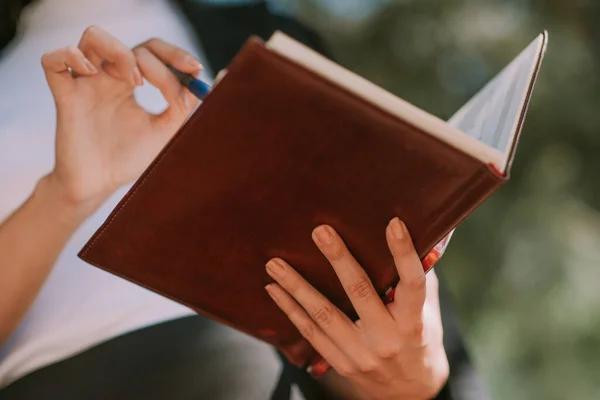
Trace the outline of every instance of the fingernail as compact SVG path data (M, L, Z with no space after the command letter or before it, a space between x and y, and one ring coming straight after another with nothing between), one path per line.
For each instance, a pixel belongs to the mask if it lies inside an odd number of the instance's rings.
M203 65L191 56L187 56L189 57L186 57L186 63L195 70L199 70L203 69Z
M84 63L88 71L89 72L93 74L97 73L98 72L95 66L86 58L84 59Z
M267 272L272 276L275 277L279 277L283 276L285 269L284 265L283 264L280 260L276 259L271 259L266 265Z
M436 250L432 249L422 261L421 263L425 271L429 270L436 264L440 257L440 253Z
M142 86L143 84L143 79L141 73L141 72L137 66L133 68L133 83L137 86Z
M405 228L404 224L400 220L400 219L396 217L390 222L390 226L391 232L394 238L398 240L404 239L405 235Z
M268 284L270 285L265 286L265 289L270 296L271 297L275 300L279 299L278 298L278 297L274 290L273 289L273 284Z
M315 229L314 233L318 244L331 244L333 241L333 235L330 228L326 226L320 226Z

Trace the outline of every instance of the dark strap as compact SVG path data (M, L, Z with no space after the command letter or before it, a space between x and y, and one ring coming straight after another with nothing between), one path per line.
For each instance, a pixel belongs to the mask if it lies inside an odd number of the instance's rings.
M281 374L278 384L272 395L270 400L290 399L291 393L292 385L296 385L301 393L304 395L305 399L318 400L327 400L328 397L320 386L316 384L312 377L307 374L305 370L296 367L290 363L288 361L282 353L278 351L277 353L284 367Z
M289 399L291 395L292 386L292 382L290 380L290 367L285 364L277 384L269 400Z

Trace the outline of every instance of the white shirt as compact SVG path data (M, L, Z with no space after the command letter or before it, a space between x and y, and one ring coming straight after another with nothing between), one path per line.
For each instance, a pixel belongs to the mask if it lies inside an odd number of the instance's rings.
M54 160L55 107L39 61L43 53L78 42L85 27L94 24L100 26L131 47L152 37L160 37L189 51L203 61L198 44L194 42L187 22L165 0L41 0L26 10L22 18L22 37L0 60L0 222L4 219L29 196L38 180L52 169ZM68 357L98 343L120 334L163 321L193 313L187 308L81 261L76 255L125 193L125 188L114 195L107 204L94 215L79 229L63 251L30 311L8 342L0 350L0 388L31 371ZM137 89L136 96L142 105L152 111L159 111L167 105L158 91L147 84Z

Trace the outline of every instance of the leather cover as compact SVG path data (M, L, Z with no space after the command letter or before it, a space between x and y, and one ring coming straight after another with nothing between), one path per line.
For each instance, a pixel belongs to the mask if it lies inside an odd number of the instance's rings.
M407 224L421 258L506 179L489 167L265 48L261 40L250 39L229 66L229 72L157 157L79 254L83 260L184 304L194 310L279 347L295 365L305 365L316 353L263 290L271 281L265 270L265 263L275 255L286 260L346 314L355 319L354 311L332 269L311 240L311 231L319 224L331 224L341 235L382 295L399 280L385 240L385 226L396 215Z

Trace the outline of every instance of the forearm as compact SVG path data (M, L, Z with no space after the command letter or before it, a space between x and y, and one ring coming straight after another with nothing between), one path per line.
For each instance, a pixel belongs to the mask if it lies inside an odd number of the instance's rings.
M4 342L15 328L32 303L65 245L75 231L91 212L93 207L85 206L69 201L58 189L52 178L48 176L40 180L33 193L24 204L0 225L0 344Z

